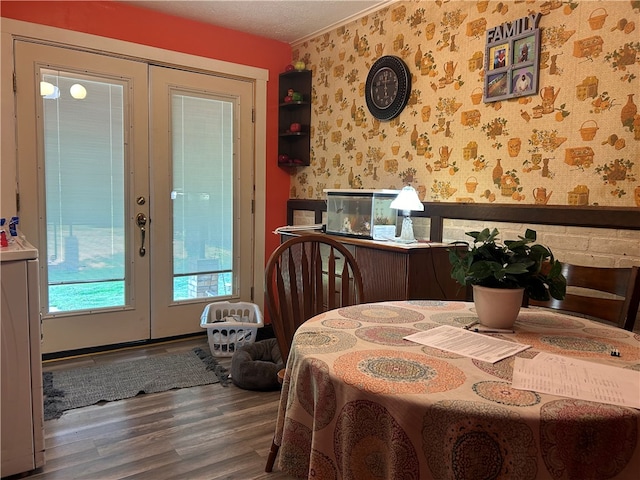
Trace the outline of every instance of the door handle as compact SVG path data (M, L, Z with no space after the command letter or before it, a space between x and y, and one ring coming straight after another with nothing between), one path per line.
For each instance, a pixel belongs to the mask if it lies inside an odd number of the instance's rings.
M146 253L145 244L146 228L147 218L144 213L141 212L136 215L136 223L140 230L141 234L141 245L139 249L139 256L144 257Z

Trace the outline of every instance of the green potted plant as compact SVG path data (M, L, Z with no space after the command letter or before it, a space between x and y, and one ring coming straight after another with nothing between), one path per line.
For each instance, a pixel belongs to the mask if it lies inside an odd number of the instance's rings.
M469 247L467 251L459 249L449 249L449 257L452 268L451 277L463 286L471 285L473 289L473 296L480 323L493 328L510 328L516 319L525 294L531 299L545 301L552 297L560 300L564 298L566 291L566 280L561 272L562 265L547 247L535 243L537 236L535 230L527 229L524 237L519 236L519 240L506 240L502 243L497 242L499 230L486 228L481 231L466 232L473 238L473 243L470 247L468 242L455 242L454 245L465 244ZM490 295L490 299L485 299L486 294Z

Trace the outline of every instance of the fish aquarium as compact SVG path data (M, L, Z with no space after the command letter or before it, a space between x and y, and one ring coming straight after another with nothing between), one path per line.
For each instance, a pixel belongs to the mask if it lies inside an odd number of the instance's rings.
M397 190L335 189L326 189L327 215L326 233L366 239L383 240L393 240L396 235L397 210L390 207L390 205L400 192Z

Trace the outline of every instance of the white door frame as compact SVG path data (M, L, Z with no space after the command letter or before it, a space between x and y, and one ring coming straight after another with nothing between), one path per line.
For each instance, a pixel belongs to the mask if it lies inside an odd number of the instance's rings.
M255 132L254 169L255 173L254 212L254 227L255 239L253 255L254 271L254 302L264 311L263 298L264 281L263 268L264 263L266 184L266 139L267 83L269 73L267 69L236 64L219 60L176 52L94 35L5 18L1 18L0 29L1 86L2 124L8 126L16 123L13 89L13 40L19 38L62 46L105 52L124 57L144 59L159 65L174 66L179 65L190 69L206 71L251 80L255 83ZM3 128L1 140L2 170L1 198L2 216L12 216L16 210L16 193L20 192L19 173L28 175L34 172L18 172L15 128ZM39 244L37 219L20 218L20 229L35 244ZM20 155L34 159L34 169L37 151L35 143L30 151L21 151Z

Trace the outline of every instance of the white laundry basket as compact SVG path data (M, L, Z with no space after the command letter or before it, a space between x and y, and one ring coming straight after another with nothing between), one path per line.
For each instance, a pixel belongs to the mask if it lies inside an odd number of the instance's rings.
M238 347L252 343L256 340L257 329L263 327L264 323L259 307L255 304L247 302L225 302L211 303L206 305L201 316L201 327L207 329L208 341L212 355L224 357L231 356Z

